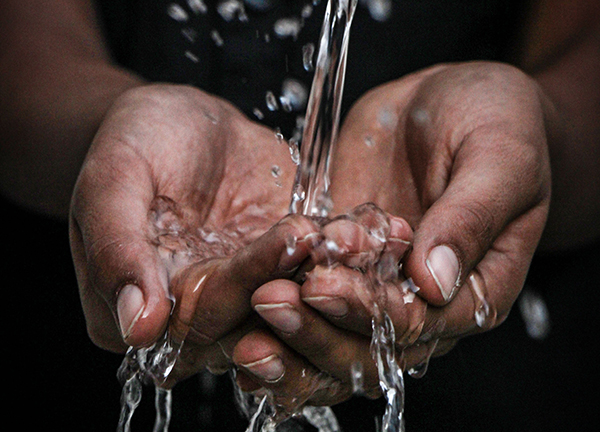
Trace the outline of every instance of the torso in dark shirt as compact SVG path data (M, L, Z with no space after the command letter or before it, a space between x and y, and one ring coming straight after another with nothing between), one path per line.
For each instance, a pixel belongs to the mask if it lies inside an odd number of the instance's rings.
M312 42L317 46L326 0L322 0L314 7L310 1L272 0L247 0L243 3L247 21L236 15L230 20L217 9L223 1L195 0L97 0L109 45L117 62L133 70L149 80L191 84L230 100L253 119L258 109L264 116L262 122L289 132L300 112L272 111L268 109L265 96L269 91L278 96L286 79L294 79L309 87L313 74L306 71L303 62L303 47ZM510 53L525 1L507 0L359 0L351 32L344 102L344 110L361 95L375 86L436 63L471 60L505 60ZM291 18L302 25L297 36L282 37L277 35L276 24L282 18ZM373 5L388 3L391 7L386 19L377 21L369 10L369 2ZM268 5L264 8L258 8L252 4Z

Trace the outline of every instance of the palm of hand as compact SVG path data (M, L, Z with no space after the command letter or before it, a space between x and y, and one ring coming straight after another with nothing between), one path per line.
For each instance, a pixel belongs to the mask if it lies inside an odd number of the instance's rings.
M75 190L71 215L71 234L74 260L90 335L100 346L115 350L123 350L123 332L127 343L137 346L146 345L156 339L164 329L172 306L168 286L175 274L190 263L211 257L230 255L241 246L251 242L286 214L294 169L286 146L279 143L272 131L251 122L228 103L191 88L159 85L140 88L123 96L109 112L90 149ZM130 283L143 290L144 310L135 319L133 328L119 328L115 320L119 290ZM279 178L275 179L271 171L272 165L277 165Z

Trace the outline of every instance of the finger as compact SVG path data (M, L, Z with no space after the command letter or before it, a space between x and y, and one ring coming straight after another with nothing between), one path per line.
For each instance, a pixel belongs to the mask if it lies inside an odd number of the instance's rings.
M179 382L196 374L200 371L206 369L213 374L220 375L229 372L234 365L232 358L235 346L248 334L261 329L267 330L265 323L254 313L245 321L222 338L216 342L210 345L199 346L193 343L182 343L175 366L169 375L163 386L168 388L173 386Z
M231 258L203 261L190 266L179 273L172 283L172 292L176 299L176 305L170 327L171 334L179 340L204 346L213 344L242 323L251 312L250 299L256 289L269 281L280 278L290 278L305 259L309 256L314 244L313 240L318 237L318 227L305 216L291 215L286 217L259 238L241 249Z
M358 268L364 268L370 262L374 262L381 253L385 245L384 241L370 236L363 226L356 222L345 218L339 218L326 225L322 230L325 239L313 254L313 262L316 264L332 265L337 264L343 264L349 267Z
M82 171L74 195L71 216L71 242L74 251L75 265L90 338L106 349L122 350L126 343L135 346L149 345L157 339L164 329L171 307L167 287L168 276L164 265L149 237L149 216L153 195L153 188L145 170L146 166L125 148L121 148L121 153L116 151L112 156L115 160L107 161L114 171L99 173L97 164L87 164Z
M238 342L234 350L233 360L239 369L237 382L244 391L255 391L259 389L268 389L272 394L279 410L278 415L287 416L295 412L308 401L312 404L323 402L324 393L328 395L327 400L328 404L338 403L348 398L351 394L349 388L341 385L337 380L319 371L303 357L298 355L267 330L258 330L248 334Z
M390 231L387 238L384 253L389 254L392 256L394 262L398 263L411 247L413 239L413 231L407 221L402 218L388 214L390 222Z
M491 329L501 324L507 317L520 290L527 273L527 266L523 265L520 251L527 247L527 234L523 231L528 222L522 219L538 216L526 214L522 216L509 225L496 241L497 246L488 252L483 260L478 264L477 268L471 271L451 302L443 307L429 307L422 338L440 337L445 338L457 338ZM443 331L433 331L429 329L440 329L440 323L443 323Z
M305 358L319 370L325 372L346 385L351 387L351 365L356 362L362 364L364 368L364 380L367 388L376 388L378 383L377 371L370 354L370 337L344 330L331 324L317 313L302 302L300 298L298 285L290 281L278 280L266 284L256 291L252 299L252 305L257 312L266 322L281 341Z
M374 302L378 302L380 308L385 310L394 324L396 332L396 341L399 346L409 345L414 342L421 333L425 320L427 304L415 294L415 287L408 281L398 280L394 283L387 282L376 288L384 292L376 292L372 282L365 274L342 266L333 268L317 266L311 273L306 281L302 286L300 294L303 301L318 311L333 325L368 336L372 334L372 321L374 314Z
M541 179L546 177L539 172L545 170L542 151L516 138L508 136L488 128L480 128L467 136L454 160L454 167L447 185L443 189L432 185L431 206L425 213L415 233L413 248L404 266L405 271L421 289L419 294L429 302L438 305L449 302L474 268L485 258L487 253L516 251L517 255L511 263L504 283L510 285L522 285L523 275L541 235L547 211L549 189ZM520 220L522 238L500 244L497 239L506 227L522 215L528 216Z

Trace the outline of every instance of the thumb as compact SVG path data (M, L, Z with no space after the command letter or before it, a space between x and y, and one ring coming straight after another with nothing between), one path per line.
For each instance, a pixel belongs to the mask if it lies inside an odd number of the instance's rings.
M154 342L164 331L172 305L168 292L168 277L167 270L156 248L149 239L149 211L153 196L149 179L140 172L138 161L127 159L127 171L116 170L99 174L92 166L82 170L73 196L70 219L70 236L72 253L80 291L80 295L90 338L100 347L115 351L122 351L128 346L146 346Z
M289 214L256 240L240 249L230 258L202 260L185 268L173 279L171 287L176 303L170 326L171 335L177 340L207 346L216 342L242 323L252 311L250 299L255 290L266 283L278 279L287 279L292 277L298 268L308 257L320 238L318 227L314 222L303 216Z
M464 142L456 157L447 185L426 211L415 231L413 248L404 265L405 272L420 288L420 295L432 305L444 305L454 298L473 270L477 270L488 290L500 297L504 289L522 285L528 266L544 227L549 201L549 178L546 172L547 168L536 149L519 142L502 137L490 135L488 131L478 131L471 134Z

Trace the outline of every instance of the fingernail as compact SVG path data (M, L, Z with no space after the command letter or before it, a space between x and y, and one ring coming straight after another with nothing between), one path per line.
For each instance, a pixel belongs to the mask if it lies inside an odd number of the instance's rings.
M300 314L288 303L279 303L277 304L257 304L254 308L259 315L266 321L283 332L288 333L295 333L302 327L302 320Z
M349 311L349 307L345 299L333 297L324 296L320 296L316 297L309 297L301 299L315 309L327 315L330 315L336 317L343 317L347 315Z
M131 334L133 328L139 319L143 312L145 307L143 292L137 286L129 284L121 289L117 302L117 314L123 339L127 339Z
M268 382L275 382L283 377L285 370L283 363L279 357L274 354L251 363L243 364L240 365L256 376Z
M445 301L449 300L458 282L460 269L458 260L453 250L449 247L444 245L440 245L431 250L427 259L426 264L438 287Z

